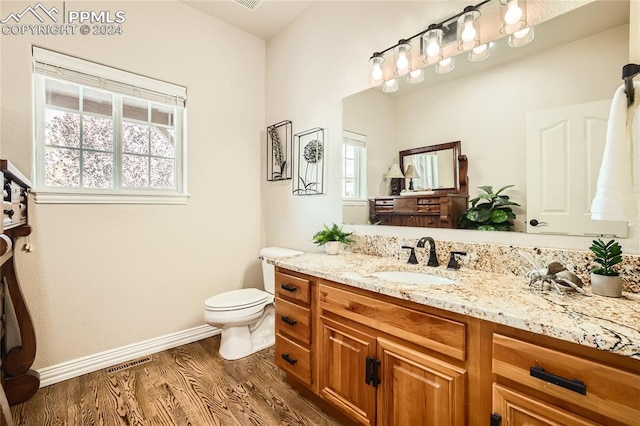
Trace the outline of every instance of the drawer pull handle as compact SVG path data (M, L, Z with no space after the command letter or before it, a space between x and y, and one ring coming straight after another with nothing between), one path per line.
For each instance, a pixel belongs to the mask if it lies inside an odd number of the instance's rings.
M583 395L586 395L587 391L585 383L580 380L576 379L567 379L563 377L550 373L544 370L544 368L538 366L530 367L530 376L546 381L564 388Z
M281 320L286 323L292 326L294 326L297 324L297 320L289 318L290 317L284 316L280 318L282 319Z
M297 363L297 359L293 358L290 357L288 353L283 353L281 356L285 361L292 365L294 365Z
M290 284L283 284L282 283L281 288L289 292L293 293L297 291L297 287L289 285Z

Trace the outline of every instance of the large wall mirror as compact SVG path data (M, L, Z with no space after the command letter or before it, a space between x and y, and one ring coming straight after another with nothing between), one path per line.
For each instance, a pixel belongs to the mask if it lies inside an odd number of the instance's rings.
M454 70L447 74L436 74L432 66L426 69L425 81L412 86L401 78L399 91L391 94L384 93L378 88L372 88L343 99L343 130L361 134L366 142L366 197L345 202L343 208L343 223L368 224L367 199L389 195L389 182L384 178L391 165L400 161L399 152L459 140L468 159L469 198L479 195L478 187L488 185L498 188L507 185L515 185L506 194L522 206L516 209L515 231L532 232L527 216L527 203L537 201L527 199L527 121L531 114L584 104L610 100L617 87L621 84L621 67L629 61L629 1L594 1L535 26L535 40L526 46L518 48L507 47L506 39L497 40L488 59L482 62L470 63L465 52L456 56ZM547 172L546 178L552 180L570 172L552 167L539 167ZM552 233L582 234L578 231Z

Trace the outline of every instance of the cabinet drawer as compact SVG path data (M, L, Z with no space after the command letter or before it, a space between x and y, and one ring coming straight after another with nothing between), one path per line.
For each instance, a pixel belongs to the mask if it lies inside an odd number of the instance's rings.
M319 308L328 311L389 334L420 345L460 360L465 360L466 352L466 325L462 323L379 300L374 298L352 293L324 284L319 284Z
M310 303L310 280L279 272L276 272L275 282L276 289L275 287L276 296L290 300L298 301L306 304Z
M311 313L310 309L291 303L277 297L275 306L276 314L276 332L288 335L309 345L311 341Z
M275 348L275 364L279 367L305 384L311 384L311 355L310 350L303 347L293 342L280 334L277 334Z
M493 334L493 356L492 369L495 374L512 380L554 397L583 407L597 413L627 424L634 424L640 417L640 376L587 359L501 335ZM573 381L578 379L582 384ZM571 386L573 390L566 389Z

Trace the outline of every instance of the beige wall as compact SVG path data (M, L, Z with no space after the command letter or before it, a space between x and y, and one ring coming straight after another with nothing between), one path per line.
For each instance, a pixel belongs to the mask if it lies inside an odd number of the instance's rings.
M315 126L326 126L329 130L327 170L329 178L327 194L321 197L294 198L280 187L263 186L266 243L309 249L313 247L309 241L314 232L325 222L340 221L339 166L341 116L340 99L368 88L367 60L371 53L389 45L402 36L413 33L425 24L425 16L449 16L440 9L448 6L452 14L460 4L452 2L430 2L428 11L422 10L424 2L317 2L291 25L267 43L267 122L274 122L286 118L293 120L294 132ZM590 242L590 238L532 235L517 233L497 233L489 235L479 231L472 231L361 226L351 228L363 233L417 237L427 234L436 238L457 241L478 241L586 250ZM640 253L637 225L630 229L630 238L621 241L627 253ZM561 7L569 7L571 2L548 1L548 13L557 13ZM632 12L631 23L640 21L637 7ZM634 33L637 38L640 30L636 28Z
M32 44L188 87L188 176L190 199L186 205L32 205L31 216L33 253L20 252L17 257L20 280L36 326L39 350L34 367L40 368L204 324L203 301L215 293L244 286L261 286L260 268L257 256L262 243L260 208L260 133L264 126L264 84L265 42L177 2L67 2L67 7L89 10L125 10L127 18L122 36L1 36L1 156L14 162L27 176L31 173L32 144L31 45ZM30 2L2 2L0 15L21 10Z

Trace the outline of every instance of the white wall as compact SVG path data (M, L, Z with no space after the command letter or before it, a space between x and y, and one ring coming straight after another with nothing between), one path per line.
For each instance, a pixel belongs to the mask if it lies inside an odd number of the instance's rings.
M455 8L465 6L454 2L428 2L428 10L423 2L317 2L288 27L267 43L267 123L285 119L293 120L294 131L300 131L313 126L326 126L329 130L327 171L329 178L327 193L323 196L302 198L290 196L290 187L285 185L275 186L263 185L266 243L308 249L313 247L309 241L314 232L324 223L339 222L341 209L339 181L341 113L340 99L368 88L367 61L371 53L392 44L400 37L418 32L430 17L449 16L441 10L446 7ZM510 233L488 234L476 231L428 229L428 233L435 238L457 241L479 241L561 248L586 249L591 241L583 237L544 236ZM384 227L354 227L358 232L416 237L424 235L425 229ZM629 238L621 242L627 253L640 253L637 227L631 227ZM633 23L640 20L638 7L632 10L631 36L639 37L640 33ZM570 3L548 1L548 9L553 13ZM589 70L596 57L580 65L585 73L581 78L589 78ZM525 90L524 100L541 83L537 81ZM486 110L491 113L496 106L488 104ZM621 64L616 67L615 75L619 75Z
M175 1L105 2L67 2L67 8L127 11L123 36L1 36L1 80L0 121L2 158L7 158L28 176L31 172L32 144L31 44L186 86L188 91L188 175L190 199L186 205L31 205L30 221L34 231L31 238L35 252L19 252L17 260L22 287L34 320L38 342L36 369L204 324L203 301L215 293L244 286L261 286L260 266L257 257L262 241L260 206L260 137L264 124L264 82L265 42ZM33 2L2 2L0 15L20 11Z

